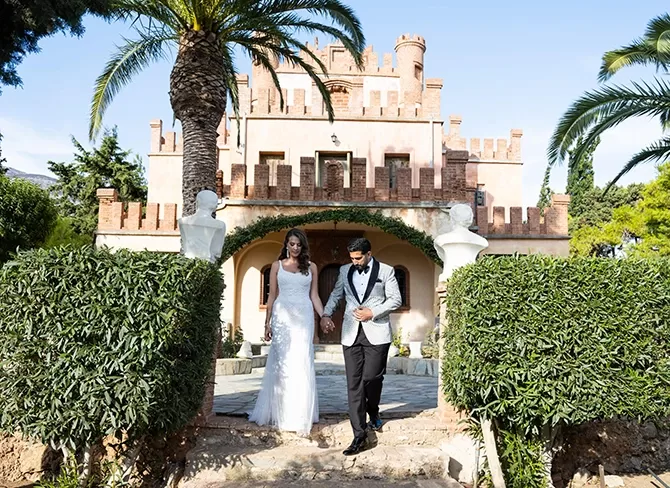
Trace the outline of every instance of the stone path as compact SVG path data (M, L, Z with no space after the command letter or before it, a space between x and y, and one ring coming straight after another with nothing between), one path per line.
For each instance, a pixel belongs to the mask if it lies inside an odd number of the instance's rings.
M382 397L381 411L393 414L402 413L418 412L437 407L437 386L438 382L437 377L415 376L389 374L385 376ZM214 401L214 413L226 415L244 415L253 409L261 384L264 368L256 368L248 375L217 376ZM338 414L347 412L346 380L342 363L317 361L317 387L321 414Z

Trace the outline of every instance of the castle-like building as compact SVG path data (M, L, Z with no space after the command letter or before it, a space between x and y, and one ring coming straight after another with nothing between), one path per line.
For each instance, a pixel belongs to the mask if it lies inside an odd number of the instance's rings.
M312 259L319 268L319 289L324 301L333 287L339 265L348 262L346 243L354 236L366 236L372 243L375 257L395 267L403 296L403 307L395 313L394 326L403 328L405 339L420 340L434 325L437 308L436 286L440 268L424 252L403 237L364 220L347 222L347 208L401 218L409 228L434 236L448 229L448 208L458 201L472 204L476 217L475 230L489 239L488 254L537 253L568 255L567 196L556 195L542 217L538 208L522 209L522 130L511 129L509 139L472 139L468 142L460 136L461 117L451 115L446 122L440 117L442 79L424 78L425 39L405 34L397 39L394 54L383 54L381 63L371 46L364 51L364 68L360 71L342 45L332 44L320 48L317 41L306 47L327 66L328 76L323 78L335 110L335 123L329 123L321 94L309 76L299 68L274 60L285 106L267 70L255 64L250 75L237 76L241 118L223 117L218 132L219 169L216 181L221 202L216 216L226 222L229 233L269 216L308 216L302 226L309 234ZM161 120L151 121L148 203L144 211L139 203L121 204L112 188L98 191L101 203L97 245L179 252L179 235L176 224L181 208L182 141L175 132L163 132ZM270 264L277 259L286 229L275 229L266 235L256 236L223 265L227 286L224 298L224 320L243 330L246 339L258 343L262 337ZM326 337L315 326L316 342L338 342L339 330ZM341 220L320 218L325 210L341 210Z

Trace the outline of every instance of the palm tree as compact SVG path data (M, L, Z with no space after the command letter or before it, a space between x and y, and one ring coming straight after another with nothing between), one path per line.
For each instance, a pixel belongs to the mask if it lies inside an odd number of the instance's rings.
M602 133L620 123L635 117L658 117L664 130L670 126L670 85L663 80L655 78L650 82L631 83L630 87L615 85L608 86L586 93L572 104L561 118L551 138L548 150L549 165L553 165L562 162L571 150L576 159L580 160ZM670 67L670 15L665 14L651 20L643 37L624 47L605 53L599 75L599 82L608 81L616 72L625 67L635 65L654 65L658 71L667 74ZM633 156L606 188L607 191L624 175L641 163L656 160L663 160L670 157L670 137L664 136Z
M140 38L126 41L111 58L96 81L91 110L89 135L93 140L101 129L103 114L119 90L151 62L167 59L172 46L177 46L177 54L170 77L170 99L175 118L181 121L183 134L183 215L192 214L195 208L195 195L202 189L215 190L215 175L217 167L217 128L224 114L229 97L236 117L239 109L233 48L237 45L257 63L267 69L278 89L279 81L272 62L279 59L300 67L310 76L323 96L329 120L333 122L334 114L329 93L320 76L327 74L325 65L295 37L297 33L324 33L340 41L352 56L357 66L362 67L365 41L360 22L353 10L338 0L112 0L112 7L120 19L133 21ZM279 89L280 106L285 103Z

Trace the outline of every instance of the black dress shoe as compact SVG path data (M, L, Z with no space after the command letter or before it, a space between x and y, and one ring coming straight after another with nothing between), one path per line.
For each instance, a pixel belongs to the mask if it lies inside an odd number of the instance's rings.
M349 456L357 454L364 450L366 445L367 437L355 437L349 447L343 451L344 456Z

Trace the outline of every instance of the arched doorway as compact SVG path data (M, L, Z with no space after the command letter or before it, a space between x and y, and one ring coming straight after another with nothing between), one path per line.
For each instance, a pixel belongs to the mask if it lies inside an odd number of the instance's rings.
M326 265L320 272L318 287L319 291L319 295L324 305L327 301L334 287L338 277L341 264L335 263ZM326 335L319 327L318 331L319 337L319 342L323 344L339 344L341 335L342 324L344 311L342 304L333 314L332 319L335 325L335 329Z

